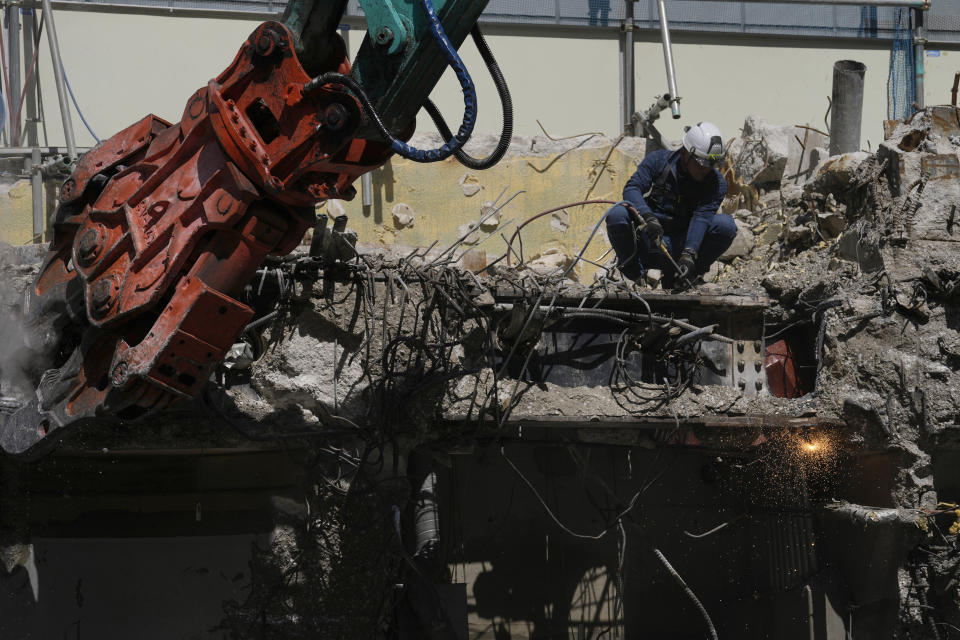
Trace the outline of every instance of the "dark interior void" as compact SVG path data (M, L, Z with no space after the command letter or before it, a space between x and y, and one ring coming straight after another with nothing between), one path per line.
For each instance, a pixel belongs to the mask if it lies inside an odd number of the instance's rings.
M270 504L279 495L287 495L297 483L296 468L283 451L188 450L111 452L103 450L50 455L31 465L18 465L4 458L0 478L0 522L5 544L11 538L21 543L17 564L9 574L0 569L0 639L97 639L108 640L192 638L215 639L231 637L228 630L221 629L226 601L243 601L251 587L251 563L255 546L265 548L274 523Z
M681 346L676 341L688 330L654 325L625 330L623 325L601 319L556 321L544 331L537 343L498 353L497 367L511 354L506 370L508 376L539 385L549 383L567 387L587 386L620 388L637 382L676 385L694 384L739 387L747 395L766 393L782 397L799 397L814 390L817 365L814 346L817 342L817 327L813 325L764 326L761 315L740 311L706 313L700 309L687 309L684 318L693 317L704 327L716 323L716 332L732 341L713 340L693 341Z
M651 449L599 446L576 446L513 443L504 447L505 458L495 446L458 458L442 477L441 528L453 576L467 582L471 638L576 638L619 637L699 640L708 636L707 623L655 553L659 550L701 601L721 638L846 640L852 628L854 638L889 638L896 613L899 540L868 531L823 509L825 503L846 493L877 494L860 476L852 486L853 473L867 473L867 483L882 491L895 467L875 460L864 466L842 455L828 464L811 464L779 445L733 455L683 447ZM618 529L615 518L639 491L635 506ZM516 466L539 493L539 499L506 459ZM622 579L622 600L618 600L617 582ZM546 513L550 510L568 532Z
M228 639L232 636L220 626L225 600L243 600L249 588L251 552L256 541L263 545L265 538L249 535L135 538L36 538L31 545L32 572L20 566L9 577L0 572L0 639L36 639L167 640L177 638Z
M797 397L814 391L818 363L815 355L821 350L817 348L819 337L819 323L793 324L786 325L773 325L766 327L765 348L768 358L766 367L768 378L774 375L782 376L784 380L770 382L771 394L785 397ZM784 368L792 370L785 375L777 369L775 374L769 357L775 352L781 352L775 345L780 342L784 344L788 354ZM794 385L798 393L794 394L776 392L777 388L787 389Z
M654 436L645 447L511 441L485 447L433 467L439 475L440 540L453 583L432 589L454 619L468 619L471 640L590 639L615 637L700 640L708 636L705 619L653 550L658 549L702 602L720 638L798 640L891 639L899 603L897 573L907 546L896 528L866 527L830 511L833 499L890 507L892 480L904 463L891 453L863 455L833 447L831 434L767 434L766 444L735 451L664 445ZM31 551L11 573L0 578L0 638L217 638L226 600L242 600L252 580L249 564L255 541L263 544L278 521L272 504L303 486L287 451L219 451L185 455L99 452L46 458L17 478L7 468L3 488L29 498L26 504L3 494L0 511L8 532L22 525L30 531ZM824 442L829 455L806 456L805 443ZM634 506L617 527L617 518L637 496ZM370 531L355 530L347 537L361 539ZM943 472L944 492L955 479ZM948 457L936 464L956 465Z

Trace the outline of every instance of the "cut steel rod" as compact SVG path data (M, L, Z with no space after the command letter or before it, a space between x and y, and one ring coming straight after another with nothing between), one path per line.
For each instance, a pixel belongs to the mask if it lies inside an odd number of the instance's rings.
M666 9L665 0L658 0L658 6L664 59L668 84L668 90L670 94L670 107L674 119L680 119L679 102L679 98L672 49L672 45L670 35Z
M31 154L25 161L25 168L29 168L30 174L32 198L33 226L34 241L41 244L44 240L45 222L45 212L43 204L43 181L41 169L41 153L39 148L34 147Z

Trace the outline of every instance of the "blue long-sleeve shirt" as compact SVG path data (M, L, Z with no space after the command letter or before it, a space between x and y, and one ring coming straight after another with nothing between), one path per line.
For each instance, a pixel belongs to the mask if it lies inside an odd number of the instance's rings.
M647 155L624 187L623 199L633 204L641 215L651 214L658 218L668 234L677 233L686 228L684 248L697 252L704 237L710 217L716 214L726 194L727 182L715 168L702 181L696 181L679 167L680 155L667 150L659 150ZM668 195L658 201L648 192L669 162L670 168L664 184L664 191Z

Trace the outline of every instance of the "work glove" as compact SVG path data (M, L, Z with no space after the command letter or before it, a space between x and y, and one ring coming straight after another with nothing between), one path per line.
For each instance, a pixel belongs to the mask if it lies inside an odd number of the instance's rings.
M679 271L678 275L681 282L686 281L691 283L695 275L696 259L696 252L690 249L686 249L685 248L677 262L679 267Z
M654 247L659 247L662 241L664 234L664 230L659 220L653 215L648 214L642 217L645 223L644 232Z

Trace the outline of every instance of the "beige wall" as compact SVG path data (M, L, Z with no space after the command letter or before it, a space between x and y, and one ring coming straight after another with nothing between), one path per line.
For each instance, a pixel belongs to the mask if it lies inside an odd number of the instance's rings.
M56 14L62 54L71 84L90 124L101 138L152 112L171 120L179 120L186 98L226 66L257 22L249 21L125 15L62 11ZM783 40L725 39L706 44L685 35L676 37L674 48L683 119L661 121L664 134L677 139L683 123L712 120L731 137L751 112L778 124L806 124L822 129L834 60L852 58L867 64L862 144L875 149L882 136L881 122L886 116L887 49L852 49L841 46L782 46ZM502 67L514 97L517 134L540 135L538 119L552 136L563 136L590 131L619 134L619 45L614 31L589 37L505 35L492 28L488 41ZM645 108L666 87L660 43L643 34L636 46L636 91L638 108ZM501 118L497 97L472 43L464 46L464 58L475 77L480 91L479 131L498 132ZM927 102L946 103L954 72L960 71L960 51L944 51L940 58L927 58ZM62 144L62 128L44 39L41 76L51 144ZM432 95L454 128L462 113L462 98L451 73L447 74ZM89 145L94 141L74 115L78 144ZM351 30L347 39L355 53L363 33ZM432 124L423 117L419 129L432 131Z

